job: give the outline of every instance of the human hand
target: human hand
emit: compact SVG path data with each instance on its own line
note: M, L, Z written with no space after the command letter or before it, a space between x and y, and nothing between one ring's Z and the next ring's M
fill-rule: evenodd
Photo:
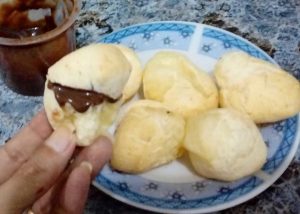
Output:
M11 214L18 214L23 212L29 208L36 214L42 213L45 214L64 213L73 214L82 213L88 194L88 192L91 181L111 156L111 144L108 139L103 137L96 140L91 146L83 148L75 148L75 136L63 128L53 132L48 122L44 110L37 115L33 119L28 125L0 149L0 213Z

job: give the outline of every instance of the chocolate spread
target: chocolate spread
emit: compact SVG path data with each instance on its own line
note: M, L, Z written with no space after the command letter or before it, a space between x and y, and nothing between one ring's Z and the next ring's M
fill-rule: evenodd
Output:
M0 37L13 38L18 38L36 36L52 30L58 26L55 24L54 17L55 5L47 3L47 1L41 1L31 0L27 1L21 0L14 0L13 4L9 3L5 3L0 5ZM39 9L47 9L51 11L50 14L45 15L44 18L37 20L30 20L28 16L30 10L36 10Z
M37 96L43 95L47 71L49 67L76 48L76 41L74 24L75 18L79 11L77 0L65 0L61 1L57 0L0 0L0 77L9 88L16 92L24 95Z
M112 103L117 102L118 99L114 99L104 94L89 90L78 89L65 86L61 86L63 85L57 83L53 83L49 81L47 87L52 90L53 90L55 95L56 99L60 106L64 106L67 103L71 104L76 111L82 113L83 113L88 110L89 106L94 106L100 104L105 101Z

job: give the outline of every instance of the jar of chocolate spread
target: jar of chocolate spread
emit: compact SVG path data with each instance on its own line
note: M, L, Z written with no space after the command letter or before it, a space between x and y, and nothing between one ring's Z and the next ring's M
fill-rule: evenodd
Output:
M74 23L80 9L79 0L1 0L0 5L0 69L1 77L9 88L18 93L25 95L37 96L43 94L47 71L50 66L67 54L75 49L76 45Z

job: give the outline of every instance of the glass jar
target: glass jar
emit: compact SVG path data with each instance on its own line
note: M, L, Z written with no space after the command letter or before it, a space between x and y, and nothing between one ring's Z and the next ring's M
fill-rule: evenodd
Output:
M30 21L31 26L25 23L29 17L24 17L24 8L20 8L20 5L11 5L7 2L0 6L0 14L2 9L6 13L2 13L5 21L1 22L1 14L0 17L0 70L1 76L8 87L14 91L23 95L38 96L43 94L47 71L49 67L64 56L72 51L76 48L76 42L74 24L76 18L80 10L80 2L77 0L59 0L53 1L55 5L50 5L49 9L45 9L47 5L42 5L41 7L26 5L31 10L25 14L35 20L41 18L39 21ZM50 24L53 28L53 23L46 20L42 13L52 14L51 15L55 24L54 28L48 30ZM21 10L19 17L21 24L17 21L11 21L10 26L6 23L11 14L12 20L18 18L15 11ZM16 7L15 10L11 8ZM30 7L34 8L33 11Z

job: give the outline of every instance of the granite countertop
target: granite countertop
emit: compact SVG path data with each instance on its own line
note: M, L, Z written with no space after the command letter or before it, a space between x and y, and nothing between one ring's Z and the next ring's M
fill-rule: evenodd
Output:
M188 21L216 26L228 30L249 40L267 52L280 66L300 79L300 0L267 0L263 1L245 0L188 0L184 1L176 0L125 0L121 1L105 0L83 0L82 10L76 22L76 35L78 47L97 41L106 34L133 24L155 21L169 20ZM247 202L233 208L218 213L300 213L300 149L298 149L295 159L281 177L270 187L258 196ZM42 97L25 97L8 90L0 78L0 144L17 132L42 106ZM144 213L151 213L127 205L113 199L91 186L89 197L85 210L85 214L104 213L125 213L129 214Z

